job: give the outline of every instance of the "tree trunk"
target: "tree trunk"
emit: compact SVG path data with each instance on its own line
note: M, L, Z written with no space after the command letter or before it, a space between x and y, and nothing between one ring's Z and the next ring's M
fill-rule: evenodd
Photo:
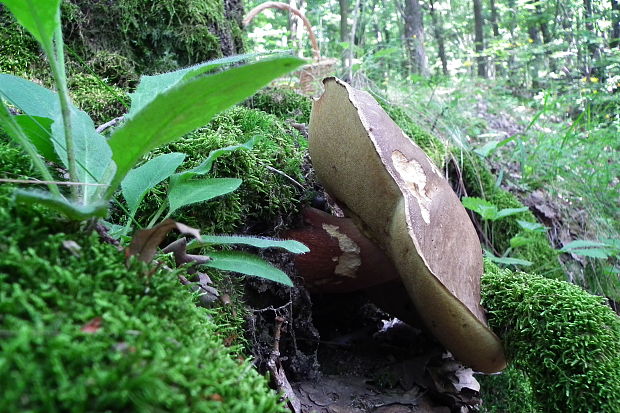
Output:
M620 0L611 0L612 18L612 26L610 36L610 40L609 44L611 48L615 47L620 48Z
M501 40L499 31L498 18L498 14L495 2L495 0L490 0L489 5L491 13L491 23L494 39L497 41ZM498 61L497 57L494 57L495 65L494 64L495 70L495 77L499 76L502 70L502 64Z
M428 70L427 59L424 46L424 32L421 6L419 0L405 0L404 15L404 26L405 44L408 56L408 68L411 73L415 73L424 76L428 76Z
M481 0L473 0L474 16L474 24L475 46L477 65L477 73L479 77L487 78L486 58L483 54L484 50L484 32L482 10L482 5Z
M348 23L349 9L349 0L339 0L340 16L340 41L344 43L349 41L349 27ZM348 47L347 50L344 50L341 59L341 63L343 68L347 68L347 60L348 54L350 49Z
M444 40L442 20L438 17L434 5L434 1L430 0L430 11L434 32L435 38L437 42L438 52L438 56L441 62L442 68L442 72L445 76L449 75L447 64L447 58L445 50L445 44Z
M588 64L586 68L586 73L592 76L598 76L597 70L594 67L595 62L599 59L600 51L597 44L592 41L588 40L587 47L589 60ZM584 9L584 13L585 25L586 29L589 33L596 34L595 28L592 5L592 0L583 0Z

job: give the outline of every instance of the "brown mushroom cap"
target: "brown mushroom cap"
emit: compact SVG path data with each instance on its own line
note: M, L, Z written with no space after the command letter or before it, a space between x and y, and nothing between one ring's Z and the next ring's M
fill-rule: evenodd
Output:
M328 192L346 207L358 226L382 248L393 262L409 295L428 328L454 356L478 371L495 372L505 368L505 358L500 340L487 326L485 314L480 304L480 279L483 269L481 247L475 230L464 208L446 180L421 149L411 141L383 110L371 95L353 88L339 79L327 77L324 81L325 92L313 105L309 129L309 150L313 165L318 177Z

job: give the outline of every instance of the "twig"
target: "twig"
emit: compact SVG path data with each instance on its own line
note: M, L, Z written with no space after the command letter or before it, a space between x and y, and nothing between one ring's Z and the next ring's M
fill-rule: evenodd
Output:
M0 183L8 183L31 184L40 184L49 185L49 184L73 186L108 186L107 184L87 183L80 182L58 181L49 181L31 180L11 179L7 179L0 179Z
M273 377L276 386L278 390L282 391L283 395L288 401L289 406L294 413L301 413L301 403L295 394L286 376L279 359L280 355L279 345L281 336L281 332L285 319L278 315L275 319L275 326L273 350L267 364L267 366Z
M97 127L96 130L97 133L101 133L107 129L111 127L115 126L119 123L124 119L124 116L120 116L118 117L113 119Z
M305 189L302 184L301 184L293 178L288 175L285 173L277 169L267 165L266 168L271 171L279 174L291 181L294 184L303 191L305 190Z

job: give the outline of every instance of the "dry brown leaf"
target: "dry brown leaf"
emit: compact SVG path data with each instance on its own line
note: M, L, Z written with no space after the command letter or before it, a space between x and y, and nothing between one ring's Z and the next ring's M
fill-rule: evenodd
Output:
M90 334L98 332L100 330L102 322L102 318L100 317L95 317L87 323L81 328L81 331Z
M150 229L137 230L127 251L126 255L129 257L136 255L140 261L149 262L153 259L159 245L171 230L175 229L184 235L190 235L196 239L200 239L200 234L199 230L177 222L171 219L167 219Z

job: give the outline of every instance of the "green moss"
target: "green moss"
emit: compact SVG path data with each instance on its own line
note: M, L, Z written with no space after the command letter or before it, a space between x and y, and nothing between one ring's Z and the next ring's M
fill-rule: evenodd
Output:
M299 94L292 90L281 88L264 88L243 103L245 106L272 114L276 116L281 120L285 121L290 119L298 123L309 124L310 116L312 105L310 98Z
M449 154L447 147L437 138L427 132L411 119L403 108L393 105L382 99L378 99L378 101L386 112L403 131L408 136L416 143L439 168L443 166Z
M10 14L6 11L0 9L0 72L12 74L29 78L37 78L40 73L46 73L47 68L47 64L43 54L34 38L18 25Z
M122 115L129 110L121 103L124 101L129 101L127 93L118 87L106 85L103 81L90 74L76 73L68 79L68 86L70 90L73 101L77 106L89 114L96 124L101 124Z
M280 174L269 169L274 168L286 174L299 182L303 181L301 170L306 142L295 132L287 131L283 123L274 116L263 112L242 107L235 107L218 115L206 126L171 144L157 150L153 155L165 152L180 152L188 154L186 160L181 169L194 167L207 157L210 151L223 147L244 143L254 137L259 138L252 150L239 150L218 158L209 177L237 177L243 180L241 187L232 193L209 202L192 205L183 209L177 219L187 224L199 228L208 233L228 233L250 228L254 231L273 230L278 224L284 215L294 212L299 204L301 194L298 189L291 181ZM149 197L139 215L146 216L155 211L163 199L164 191L161 186L159 192Z
M127 270L124 257L115 247L99 242L97 237L76 233L68 235L57 232L67 225L52 219L49 215L11 204L4 198L0 205L0 345L0 412L62 411L83 412L134 411L139 412L167 411L190 412L266 412L285 411L277 402L277 395L267 388L265 379L257 374L249 362L236 360L237 347L227 348L221 342L229 331L215 324L216 313L195 306L195 297L179 284L174 274L160 270L150 274L147 266L134 264ZM83 327L97 317L101 319L101 327L93 334L82 331ZM63 247L63 241L73 240L82 248L75 254Z
M489 314L489 324L504 342L508 358L512 361L513 366L523 371L530 379L534 397L543 412L615 412L620 410L620 320L601 297L591 295L574 285L561 281L548 279L541 276L503 270L487 261L481 287L483 303Z
M536 407L530 382L526 375L521 371L512 366L508 366L505 370L498 374L492 375L476 376L481 386L481 395L483 402L481 411L491 413L535 413L538 411Z
M221 57L224 49L228 55L242 51L242 43L239 24L227 18L223 0L168 0L155 2L147 0L127 0L112 2L101 2L90 0L70 0L71 5L66 7L64 30L66 42L88 60L98 49L118 53L133 61L140 73L150 73L167 71L199 62Z

